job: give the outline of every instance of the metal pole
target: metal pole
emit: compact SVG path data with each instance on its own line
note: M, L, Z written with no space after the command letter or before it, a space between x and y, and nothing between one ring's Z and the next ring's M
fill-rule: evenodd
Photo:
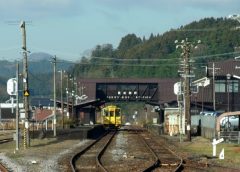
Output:
M227 75L227 85L228 99L228 112L230 112L229 98L229 79ZM228 131L230 130L230 126L229 117L228 115L228 127L227 125Z
M212 66L213 74L213 110L216 111L216 107L215 103L216 105L215 100L215 65L213 62L213 68Z
M185 99L185 113L187 120L187 135L188 141L191 141L191 124L190 107L190 89L189 84L190 86L189 78L188 76L190 75L189 60L189 53L186 53L185 57L186 63L186 69L185 86L185 91L184 93L185 97L184 101ZM186 47L186 51L188 51L187 49L190 47Z
M74 76L72 79L72 95L71 93L72 97L72 107L71 116L73 120L74 118L73 112L74 104L74 93L75 95L74 90Z
M19 81L19 65L17 62L16 67L16 79L17 83L16 90L16 150L19 150L19 95L18 91Z
M78 94L78 82L75 82L75 96L79 95ZM75 100L74 103L75 101L75 106L77 104L77 100L74 96Z
M148 124L148 114L146 110L145 115L146 124Z
M230 98L229 93L230 95L229 91L230 93L229 86L229 80L227 80L227 84L228 98L228 112L230 112L230 107L229 103L231 102L229 102L230 100L229 96Z
M190 65L189 61L190 53L190 43L188 42L186 42L184 46L184 55L185 69L184 92L184 101L185 109L184 107L185 115L185 116L187 120L187 137L188 141L191 141L191 124L190 107Z
M0 125L2 120L2 116L1 113L2 115L1 108L1 102L0 105ZM4 131L4 128L3 129Z
M181 144L183 139L182 138L183 131L182 122L182 103L181 105L182 97L182 81L180 78L180 97L181 97L178 103L179 103L180 115L180 142Z
M29 127L29 100L28 95L29 97L28 80L28 71L27 56L26 39L26 34L25 23L26 22L22 21L20 26L22 31L22 39L23 59L23 81L24 97L24 101L25 115L25 119L24 136L24 146L25 150L29 145L30 147Z
M204 84L202 82L202 113L204 110L204 103L203 99L204 95L203 92L204 94L204 87L203 86Z
M56 137L56 56L54 56L53 59L53 65L54 63L53 67L54 71L53 70L54 76L53 75L54 81L54 89L53 87L54 91L54 112L53 110L54 118L53 122L54 126L54 137Z
M61 70L61 105L62 119L62 127L64 130L64 113L63 100L63 70Z
M67 116L69 119L69 96L68 98L69 91L69 87L68 89L69 85L69 77L67 73L67 89L66 87L67 91L66 89L67 103Z

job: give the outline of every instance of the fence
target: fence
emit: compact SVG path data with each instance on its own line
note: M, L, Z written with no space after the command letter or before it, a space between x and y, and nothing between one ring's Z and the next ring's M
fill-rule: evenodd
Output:
M216 117L212 116L195 115L192 115L191 118L191 123L194 133L192 134L200 135L206 138L212 139L215 138L216 134L216 129L215 131L216 125Z
M216 133L216 121L217 121L216 117L212 116L197 115L193 115L192 117L191 115L191 122L194 133L193 134L199 135L206 138L210 139L217 138L215 137L219 138L217 139L224 138L224 141L231 143L232 142L240 144L240 131L221 131L218 133Z
M240 144L240 131L221 131L221 133L220 131L218 135L220 139L221 138L224 138L225 141L231 143L233 142L234 143L238 142L236 143Z
M217 118L213 116L196 115L192 115L191 118L191 129L192 135L198 135L212 140L214 138L219 138L217 139L224 138L224 141L228 143L236 143L240 144L240 131L222 131L218 133L216 131L216 124ZM164 134L163 127L163 125L149 125L148 124L147 129L155 134L160 135Z

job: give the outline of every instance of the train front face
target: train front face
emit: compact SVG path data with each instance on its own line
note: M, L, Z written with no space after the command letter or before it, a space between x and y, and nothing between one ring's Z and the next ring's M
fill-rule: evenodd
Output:
M106 106L108 107L104 108L104 122L103 120L104 125L106 125L114 127L118 127L120 126L122 122L121 109L115 106Z

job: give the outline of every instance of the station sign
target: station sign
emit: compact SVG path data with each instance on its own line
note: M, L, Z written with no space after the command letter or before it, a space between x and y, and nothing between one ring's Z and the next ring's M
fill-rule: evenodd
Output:
M181 86L181 82L178 82L174 84L174 94L177 95L178 95L182 94L181 89L182 89Z
M7 83L7 93L12 96L12 95L16 95L18 87L17 89L17 82L16 78L12 78L8 80Z

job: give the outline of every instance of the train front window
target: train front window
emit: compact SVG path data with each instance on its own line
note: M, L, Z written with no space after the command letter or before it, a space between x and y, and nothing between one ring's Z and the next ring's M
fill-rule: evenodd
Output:
M108 110L104 109L104 116L108 116Z
M110 117L113 117L114 115L114 111L110 111Z
M116 109L115 111L116 117L119 117L120 115L120 109Z

